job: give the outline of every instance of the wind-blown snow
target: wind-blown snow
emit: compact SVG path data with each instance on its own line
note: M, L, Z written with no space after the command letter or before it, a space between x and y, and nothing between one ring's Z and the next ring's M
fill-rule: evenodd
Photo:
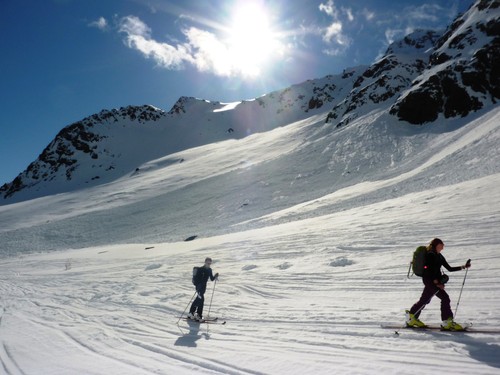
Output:
M476 327L500 327L500 256L497 248L500 241L500 169L498 143L500 136L500 108L495 108L470 118L443 121L441 125L420 128L400 126L380 110L359 118L347 128L334 131L324 121L325 113L264 133L186 150L142 164L139 172L99 186L0 207L0 240L3 255L0 267L0 371L10 375L25 374L404 374L439 372L445 374L498 374L500 367L500 335L433 332L392 331L379 328L381 323L404 321L404 311L419 298L422 287L420 279L406 277L412 249L438 236L447 244L443 253L452 266L472 260L456 317L459 322L473 321ZM226 325L175 324L194 293L190 278L192 266L201 264L207 255L214 259L213 269L221 274L218 284L209 283L206 312L212 296L211 314L228 320ZM447 288L455 310L465 272L452 273ZM420 316L426 323L439 324L439 300L434 300ZM194 241L182 241L191 235L198 236Z

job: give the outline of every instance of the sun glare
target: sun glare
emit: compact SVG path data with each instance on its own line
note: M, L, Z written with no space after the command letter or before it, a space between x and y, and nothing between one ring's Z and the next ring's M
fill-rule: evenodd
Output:
M231 24L228 31L228 45L230 57L235 65L245 75L251 77L255 77L260 75L266 63L270 62L273 56L279 49L279 42L277 37L277 33L273 30L267 11L263 6L253 2L245 2L237 6L231 18Z

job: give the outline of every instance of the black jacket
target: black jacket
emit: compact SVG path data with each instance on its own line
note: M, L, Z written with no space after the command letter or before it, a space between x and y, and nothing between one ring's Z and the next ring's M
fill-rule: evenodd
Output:
M434 251L429 251L426 255L425 268L424 266L423 281L425 283L434 284L434 280L438 280L440 282L442 275L441 270L441 266L445 267L449 272L453 272L461 270L462 268L461 266L451 267L447 262L443 255Z
M199 268L197 278L196 290L200 293L205 293L208 280L210 278L211 282L212 281L216 280L213 274L212 269L204 266L203 266Z

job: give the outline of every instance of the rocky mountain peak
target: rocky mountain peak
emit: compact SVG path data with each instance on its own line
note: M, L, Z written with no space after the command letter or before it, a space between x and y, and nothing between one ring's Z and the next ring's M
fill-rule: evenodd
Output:
M420 124L436 121L441 115L445 118L463 116L495 103L500 97L500 9L500 1L483 1L479 0L465 13L457 17L447 29L441 32L430 30L418 30L391 44L384 55L359 75L347 96L332 108L325 121L340 127L369 112L376 106L385 105L389 106L389 113L410 124Z
M385 55L398 54L411 54L418 53L420 54L434 47L435 44L442 34L443 33L439 31L429 30L423 30L419 29L406 36L402 39L398 41L393 42L387 49Z
M167 114L172 115L186 113L190 105L190 104L195 102L200 101L200 100L193 97L181 96L173 106Z
M500 97L500 1L478 1L464 14L457 18L436 42L425 71L414 80L406 92L402 94L391 108L390 113L405 121L414 124L421 124L435 121L441 115L447 118L459 116L463 117L486 106L494 104Z
M101 147L105 139L109 137L109 131L104 128L125 123L145 124L158 121L165 116L165 112L151 105L121 107L120 109L104 110L65 127L58 133L54 139L42 152L37 159L28 166L26 170L19 175L11 182L0 187L0 195L7 198L26 188L35 188L43 183L62 179L68 181L73 180L74 172L84 159L95 161L96 169L101 169L103 165L98 163L108 152ZM96 174L88 179L100 179L99 174L96 170ZM112 163L105 167L109 170L115 169Z
M440 35L433 31L425 31L419 30L390 45L384 55L364 71L355 81L349 94L329 112L326 122L334 123L338 127L346 125L356 118L370 111L373 107L387 103L392 104L397 98L425 68L430 48Z

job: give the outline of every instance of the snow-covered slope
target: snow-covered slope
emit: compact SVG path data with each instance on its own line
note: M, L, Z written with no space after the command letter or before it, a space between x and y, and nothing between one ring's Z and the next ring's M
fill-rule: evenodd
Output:
M404 312L421 296L421 279L406 277L413 248L437 236L447 244L443 253L451 265L461 265L471 257L473 267L467 272L452 273L447 287L458 322L473 321L476 327L500 328L500 256L498 248L500 241L500 107L492 102L464 117L451 116L416 127L388 113L411 88L401 89L394 73L423 77L409 57L426 55L428 43L438 43L433 34L419 33L393 45L368 76L366 67L345 71L342 75L311 81L247 102L224 104L182 97L169 113L147 105L103 112L64 129L39 159L1 192L8 197L0 207L0 372L10 375L101 374L406 374L425 373L494 375L500 370L500 335L381 330L380 323L403 323ZM227 320L225 325L176 324L192 297L191 270L209 255L215 260L213 267L221 276L218 284L208 284L206 313ZM439 301L435 300L421 313L423 322L440 324ZM497 3L479 1L468 15L489 14L484 5ZM385 76L392 93L376 104ZM332 107L345 111L334 121L329 112Z
M268 225L260 217L288 210L339 195L349 199L328 201L328 206L318 208L307 217L375 202L406 194L484 177L500 172L498 144L499 134L499 109L497 108L468 123L463 119L449 120L439 126L418 129L408 125L405 129L386 113L376 112L361 118L331 136L331 125L324 123L325 115L320 115L264 133L253 135L240 140L230 140L187 150L140 165L139 171L109 183L78 191L0 206L0 240L4 246L3 252L13 253L118 243L178 241L192 235L210 236ZM381 187L359 197L353 192L365 184ZM114 231L117 217L125 230ZM67 227L76 228L67 236ZM279 222L291 220L284 216ZM302 211L296 218L304 218Z
M382 330L380 323L403 322L405 310L419 298L422 287L420 278L406 279L412 249L438 235L446 242L445 257L454 266L473 258L457 311L457 304L465 272L452 273L447 287L458 322L472 321L477 328L499 328L500 292L499 273L500 175L497 146L500 135L500 109L495 109L470 122L433 136L414 134L405 140L425 143L422 153L412 161L394 159L394 174L377 180L367 164L360 162L359 174L373 177L315 199L306 187L319 183L328 191L327 180L321 181L308 161L321 138L307 145L290 141L324 123L307 121L241 140L197 148L183 153L185 163L169 165L165 158L145 165L144 175L89 189L0 207L2 258L0 265L0 361L5 374L334 374L413 373L497 374L500 367L500 335ZM226 325L175 324L194 294L190 270L207 256L214 258L213 268L221 274L219 282L208 286L206 311L227 321ZM304 163L294 165L297 179L274 172L285 166L282 155L293 156L293 150L302 152ZM430 324L440 324L438 299L427 307L420 318ZM301 204L291 206L294 183L302 193ZM349 126L362 133L372 128L358 119ZM31 255L27 251L45 250L51 246L59 251ZM247 156L230 162L226 151ZM18 251L16 256L5 257L6 249ZM188 235L199 235L194 241L183 241ZM291 208L278 211L279 201ZM78 250L64 250L72 246L86 246ZM170 236L171 241L157 242Z
M143 163L184 150L203 145L231 139L240 139L253 134L268 131L311 116L325 110L325 106L337 103L352 85L356 70L352 69L350 73L313 80L248 101L233 103L211 102L194 98L181 97L168 113L152 106L128 107L102 111L64 128L44 150L37 160L11 182L0 187L0 205L100 185L137 172Z

